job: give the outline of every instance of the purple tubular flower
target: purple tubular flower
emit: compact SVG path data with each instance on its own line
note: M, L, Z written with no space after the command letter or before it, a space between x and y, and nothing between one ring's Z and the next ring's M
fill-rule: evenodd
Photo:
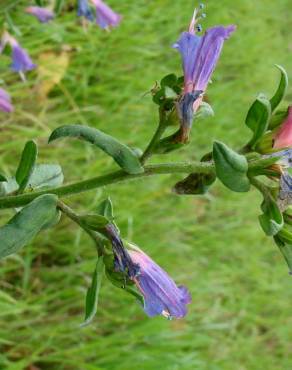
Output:
M13 111L13 107L11 103L11 99L9 95L4 89L0 88L0 110L7 113L11 113Z
M89 21L93 21L94 19L94 17L90 8L88 4L88 0L78 0L78 7L77 14L78 16L82 16L89 20Z
M115 271L125 274L125 285L127 278L136 284L136 286L144 297L144 309L147 315L151 317L158 315L162 315L170 319L174 317L181 318L185 316L187 312L186 305L191 302L191 298L187 289L182 286L177 286L173 280L168 276L166 272L162 269L148 256L137 247L133 245L129 245L130 249L125 248L116 228L112 223L106 226L107 235L111 242L114 255L114 267Z
M191 297L186 287L182 286L177 286L167 273L148 256L137 247L133 247L134 249L128 251L133 262L139 266L140 272L138 276L132 279L144 297L145 304L144 309L147 315L151 317L158 315L162 315L170 319L173 318L183 318L187 313L186 305L191 302Z
M30 14L34 16L42 23L46 23L53 19L55 16L54 12L53 11L49 9L36 6L31 6L27 8L26 9L26 13Z
M193 93L196 91L200 91L205 92L220 55L224 42L234 31L236 27L232 25L226 27L220 26L213 27L207 30L203 36L199 36L195 34L196 17L197 11L195 10L188 32L183 32L180 38L173 46L175 48L181 53L184 73L184 94ZM188 114L181 117L181 126L188 132L192 122L193 117L190 111L196 112L202 101L202 96L194 101L189 98L189 107L180 107L180 111L188 112ZM185 104L185 102L182 98L180 104Z
M115 12L101 0L91 0L94 5L96 9L96 23L103 29L109 28L110 27L114 27L118 26L121 20L121 16Z
M34 64L28 54L16 41L17 40L12 40L16 42L11 42L12 48L12 62L11 67L13 71L17 72L21 72L21 73L32 70L36 68L36 64Z
M195 32L184 32L178 42L174 44L174 48L178 49L182 56L185 84L185 92L191 92L195 90L201 90L205 91L218 60L225 40L228 39L231 34L235 30L235 26L232 25L227 27L217 26L208 29L203 36L198 36L193 33Z

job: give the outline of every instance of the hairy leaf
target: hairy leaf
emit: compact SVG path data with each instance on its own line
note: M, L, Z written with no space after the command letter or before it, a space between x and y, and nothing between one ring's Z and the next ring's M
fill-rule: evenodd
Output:
M141 164L135 153L127 146L121 143L116 139L104 133L97 129L86 126L80 125L66 125L61 127L60 127L53 131L49 139L49 143L50 142L63 137L75 137L89 142L98 147L113 158L120 167L126 172L130 174L136 174L143 173L144 169Z
M223 143L219 142L214 142L213 149L213 157L215 164L216 174L223 184L231 190L238 192L247 192L250 188L250 184L249 180L247 176L248 167L248 163L244 155L240 155L229 148Z
M85 326L89 324L93 319L96 313L98 304L99 293L101 285L102 277L104 269L104 265L103 258L102 256L98 258L98 259L94 273L93 273L91 286L88 288L86 297L85 314L85 320L82 326Z
M28 141L26 144L22 153L21 159L18 168L16 172L16 181L19 186L18 192L22 192L24 190L28 183L35 166L37 155L37 147L34 141Z
M252 105L248 112L245 123L253 132L253 136L249 143L249 144L253 149L255 145L268 129L270 119L271 115L271 108L270 101L263 95L259 95L255 101Z
M0 258L2 258L18 251L32 240L45 225L49 223L56 214L57 196L48 194L38 197L26 206L19 212L4 226L0 227Z
M287 74L285 70L282 66L278 65L274 65L280 70L281 77L280 78L280 82L278 87L277 90L274 95L270 100L271 107L272 111L274 111L280 103L284 97L288 87L288 78Z

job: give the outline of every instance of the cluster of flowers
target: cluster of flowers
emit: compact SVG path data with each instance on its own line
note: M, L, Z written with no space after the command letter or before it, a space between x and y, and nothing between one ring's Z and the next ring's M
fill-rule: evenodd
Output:
M184 76L184 85L177 101L177 112L180 123L181 142L187 141L192 124L194 114L200 106L204 95L220 55L224 42L235 30L235 26L216 26L209 29L202 35L198 35L202 30L197 21L206 15L195 9L188 31L183 32L179 40L172 46L181 53ZM152 260L138 248L132 245L127 250L115 229L112 225L108 230L108 235L112 245L112 249L115 257L113 270L126 274L128 279L135 284L143 296L145 301L144 310L150 316L161 315L180 318L186 315L186 306L191 300L189 293L185 287L178 287L170 277ZM93 13L92 9L87 0L78 0L78 15L89 21L95 21L102 28L115 27L120 23L121 16L112 11L109 7L100 0L91 0L91 5L96 9L96 17ZM27 53L11 35L5 32L0 45L0 52L9 44L12 50L12 70L19 73L24 77L24 73L36 67ZM288 108L288 115L282 124L273 133L272 149L274 151L292 146L292 108ZM30 7L25 11L37 17L40 22L50 22L55 16L51 9L37 7ZM0 110L10 113L13 109L10 97L4 90L0 88ZM282 179L283 190L290 179L285 172ZM286 158L292 158L292 154L288 151Z
M92 10L87 0L78 0L78 6L77 15L91 21L96 20L96 23L103 29L107 29L118 26L121 20L121 16L115 12L101 0L91 0L92 5L95 9L96 17L93 16ZM7 45L11 46L12 53L12 60L11 69L19 74L24 81L25 79L25 73L34 69L38 66L34 63L33 63L29 55L25 49L23 49L16 39L6 31L2 35L0 46L0 52L1 54ZM46 23L54 19L55 15L52 9L36 6L31 6L26 9L26 13L33 15L42 23ZM10 113L14 110L10 96L4 89L0 88L0 110L6 113Z
M201 104L203 96L219 57L224 41L235 30L234 26L225 27L221 26L211 28L202 36L197 35L196 31L201 32L201 26L197 24L199 11L195 10L188 32L184 32L173 47L179 50L182 56L184 75L184 88L180 96L177 106L177 110L183 134L187 138L194 114ZM191 300L189 292L185 287L177 286L173 280L154 261L138 248L132 245L125 249L122 241L114 227L108 228L108 233L115 259L114 267L115 271L126 274L128 279L137 286L144 298L144 310L149 316L162 315L169 318L174 317L180 318L186 315L186 306ZM12 63L11 68L22 75L27 71L34 69L36 65L32 62L28 54L7 31L2 37L1 50L8 44L12 47ZM105 28L118 25L121 17L100 0L91 0L96 10L96 22L100 27ZM37 7L28 7L27 12L37 17L40 22L48 22L54 18L54 13L49 9ZM93 22L94 17L87 0L79 0L78 7L78 16L82 16ZM0 98L0 110L11 113L12 107L9 95L1 89Z

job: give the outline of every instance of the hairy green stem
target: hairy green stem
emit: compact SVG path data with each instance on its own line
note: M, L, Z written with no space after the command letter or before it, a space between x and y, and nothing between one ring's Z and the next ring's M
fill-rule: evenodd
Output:
M91 238L94 242L97 248L98 255L101 256L103 253L103 245L102 241L97 233L85 227L80 220L80 219L76 213L67 205L61 201L59 200L57 205L58 209L62 211L62 213L66 214L69 218L81 227Z
M17 207L26 205L28 203L39 196L45 194L55 194L61 197L63 197L91 190L107 185L154 175L165 174L198 172L203 173L214 173L214 165L211 163L189 162L191 163L184 162L186 163L167 163L145 166L145 170L143 173L134 175L129 174L121 170L113 172L109 174L63 186L46 190L11 196L0 197L0 209Z
M141 163L144 164L151 156L154 150L156 145L159 141L164 133L167 126L167 122L165 116L165 114L162 110L158 113L160 114L160 118L158 126L150 142L142 155L140 159Z
M268 188L265 184L253 177L250 178L250 183L264 195L262 196L270 196L270 193Z

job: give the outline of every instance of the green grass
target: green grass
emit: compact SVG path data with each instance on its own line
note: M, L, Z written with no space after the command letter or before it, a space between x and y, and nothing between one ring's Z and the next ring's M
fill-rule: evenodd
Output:
M287 275L287 268L276 247L261 231L258 224L260 197L255 191L245 194L231 193L217 182L208 197L178 197L170 191L180 175L156 177L126 184L122 184L70 198L67 202L78 211L93 209L98 202L109 194L114 201L116 216L123 235L140 246L156 260L179 282L188 286L193 297L188 316L181 321L168 321L160 317L149 320L132 298L105 281L101 289L99 310L92 325L82 329L78 328L84 317L84 298L95 263L95 252L90 240L68 220L63 218L56 228L43 233L20 253L0 262L0 368L12 370L127 370L136 368L147 370L290 370L292 365L291 277ZM181 74L179 54L170 47L187 25L194 5L194 1L152 0L123 1L108 0L108 4L125 16L121 26L109 34L91 26L86 34L76 20L74 11L64 13L52 24L44 26L22 12L27 1L5 1L3 5L17 4L8 11L20 33L18 37L36 61L41 53L52 50L58 54L69 49L70 64L63 79L51 92L48 101L39 102L36 88L37 74L31 72L25 85L8 70L9 58L5 55L0 58L0 75L12 95L17 111L11 116L1 114L0 131L1 152L0 163L1 172L13 175L25 140L36 139L40 148L40 163L60 163L63 167L67 182L84 179L111 171L116 166L102 152L75 141L61 141L48 146L46 140L53 128L70 123L87 123L119 138L130 145L144 148L155 127L157 113L149 95L145 94L163 75L173 72ZM243 123L248 108L258 92L274 93L279 75L273 64L282 64L291 76L291 1L211 0L207 3L207 17L204 27L216 24L237 24L238 30L224 46L223 54L208 91L208 97L217 115L194 126L191 144L181 151L153 161L197 159L210 149L214 137L235 148L243 145L250 136ZM286 103L291 102L292 92L290 88ZM3 223L11 213L4 210Z

